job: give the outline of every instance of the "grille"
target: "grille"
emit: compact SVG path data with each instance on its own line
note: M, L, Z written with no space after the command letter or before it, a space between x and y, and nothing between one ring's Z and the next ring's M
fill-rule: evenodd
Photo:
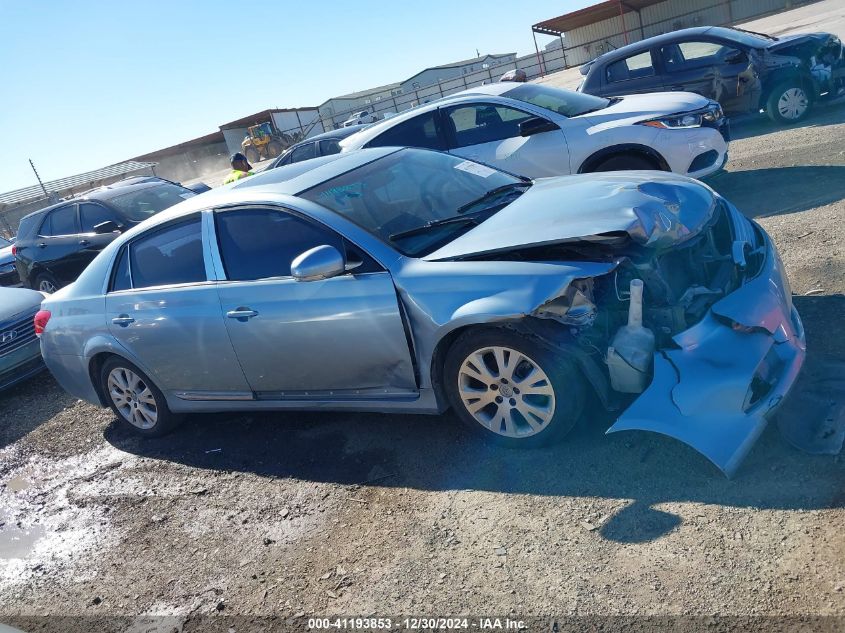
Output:
M38 310L33 310L18 315L7 321L0 323L0 357L8 355L30 343L37 338L35 334L34 325L34 316Z

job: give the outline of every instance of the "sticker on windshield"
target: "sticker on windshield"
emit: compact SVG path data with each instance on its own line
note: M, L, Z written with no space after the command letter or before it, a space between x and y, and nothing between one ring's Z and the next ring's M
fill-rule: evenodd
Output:
M454 166L454 168L464 171L486 178L496 173L496 170L480 164L469 161L464 161Z

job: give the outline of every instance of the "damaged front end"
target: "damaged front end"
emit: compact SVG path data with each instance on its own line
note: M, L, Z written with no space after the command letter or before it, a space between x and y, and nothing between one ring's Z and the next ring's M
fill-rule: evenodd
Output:
M814 85L815 97L832 98L845 94L845 50L839 38L829 33L811 33L782 38L772 44L751 59L759 75L764 79L771 74L778 76L778 72L785 68L793 68L800 71L805 76L811 78Z
M612 260L617 264L609 274L573 281L562 295L542 305L530 317L554 321L567 327L570 343L598 362L610 387L608 400L625 409L607 433L625 430L653 431L678 439L700 452L731 477L765 427L768 415L776 408L797 377L805 355L804 330L792 303L788 282L778 256L768 236L723 199L709 195L710 207L701 202L678 206L671 186L642 184L639 189L662 204L644 204L634 210L639 220L621 232L510 252L507 257L524 260Z

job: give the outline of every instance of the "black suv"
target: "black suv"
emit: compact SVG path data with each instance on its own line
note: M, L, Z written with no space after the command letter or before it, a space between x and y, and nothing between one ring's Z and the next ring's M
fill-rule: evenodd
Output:
M679 90L694 92L719 102L725 112L732 113L765 110L772 120L780 124L797 122L806 116L815 100L837 96L845 90L845 59L841 42L836 36L825 33L802 34L779 38L734 28L714 27L696 27L655 36L607 53L584 65L580 70L585 78L578 90L598 96Z
M147 177L137 177L99 188L28 215L21 220L14 248L17 270L23 285L44 292L53 292L64 285L73 282L98 253L120 233L161 211L197 194L192 190L166 180Z

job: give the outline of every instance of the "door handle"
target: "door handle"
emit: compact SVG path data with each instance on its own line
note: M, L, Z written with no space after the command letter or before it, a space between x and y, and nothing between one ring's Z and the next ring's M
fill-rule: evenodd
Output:
M90 245L90 241L83 239L84 240L80 240L79 243L80 245L85 246Z
M225 315L229 318L236 319L240 321L245 322L249 319L258 315L258 312L249 308L244 307L240 307L235 310L228 311Z
M684 90L684 86L682 85L672 85L670 89L673 91L682 91Z
M39 243L38 243L37 247L42 249L47 247L47 244L43 242Z
M135 319L129 316L124 314L119 316L112 319L112 324L118 325L122 327L126 327L132 323L134 323Z

